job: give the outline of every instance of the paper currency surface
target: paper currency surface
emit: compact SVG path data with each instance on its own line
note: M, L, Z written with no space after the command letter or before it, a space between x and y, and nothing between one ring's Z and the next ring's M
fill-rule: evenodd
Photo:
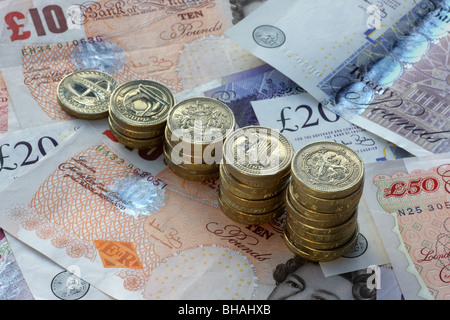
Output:
M271 261L279 261L291 255L282 245L282 240L273 227L267 225L261 237L243 226L233 225L214 204L218 195L213 185L191 184L176 177L169 171L154 172L137 168L113 151L113 147L102 143L97 139L86 139L82 128L74 137L78 142L60 146L60 152L49 155L41 162L37 163L29 173L16 179L1 196L5 200L15 193L20 184L21 194L6 205L2 213L2 226L11 234L43 253L62 266L78 265L82 276L90 283L114 297L124 299L149 299L177 297L190 298L194 292L170 289L177 284L184 289L194 279L201 282L212 276L219 287L212 292L196 292L197 298L251 298L256 292L259 279L268 279L274 266ZM25 182L31 188L27 191L23 190ZM207 272L211 268L216 271L212 274ZM236 281L228 282L232 276Z
M69 266L66 270L37 251L33 249L14 237L6 233L6 238L29 289L35 300L109 300L111 298L79 277L81 275L78 270L77 266Z
M8 131L8 101L9 97L6 85L0 72L0 133Z
M35 164L44 158L47 154L51 152L74 133L83 124L75 119L71 121L59 121L50 125L46 125L24 130L17 130L6 133L0 135L0 190L4 188L13 180L25 172Z
M46 2L22 0L0 3L0 16L5 21L0 34L2 57L0 61L1 69L22 128L57 120L63 120L69 118L56 103L56 88L62 77L78 69L95 69L109 73L121 83L131 80L146 78L158 81L167 86L174 92L180 92L223 76L260 65L262 62L223 34L233 23L231 4L226 1L207 0L190 2L178 1L147 1L143 2L105 1L79 3L74 1L51 4Z
M302 88L278 71L267 65L254 68L249 72L243 72L227 77L222 80L225 84L208 90L204 94L226 103L233 111L237 119L237 124L241 127L249 125L263 125L277 130L288 138L295 149L317 140L333 140L353 147L362 156L364 161L380 161L411 156L409 153L374 134L352 124L343 118L331 112L322 105Z
M417 156L449 152L450 148L448 54L449 42L448 1L379 1L375 3L367 1L349 1L344 4L336 1L305 1L273 0L267 2L227 32L230 37L255 55L279 70L306 90L326 107L353 123L392 142Z
M366 200L403 293L406 299L433 299L442 300L449 299L450 281L449 249L450 239L450 190L449 186L450 154L441 154L428 157L419 158L415 157L391 161L384 164L374 163L367 165L364 196Z
M33 296L30 291L19 267L9 244L2 229L0 229L0 300L33 300Z
M233 223L217 207L217 182L201 183L184 181L173 174L165 166L159 167L153 162L143 170L135 166L122 156L104 135L94 135L90 127L84 126L69 141L59 146L59 152L53 152L38 163L25 175L20 176L0 194L5 205L1 210L1 224L9 233L65 268L77 266L82 279L114 298L121 299L267 299L279 299L285 294L285 286L277 286L275 272L277 266L288 262L294 257L284 244L282 237L282 220L259 226L247 226ZM351 282L339 276L324 279L320 266L313 264L308 268L302 268L302 272L315 270L313 275L304 277L317 277L321 274L322 280L342 297L351 297Z

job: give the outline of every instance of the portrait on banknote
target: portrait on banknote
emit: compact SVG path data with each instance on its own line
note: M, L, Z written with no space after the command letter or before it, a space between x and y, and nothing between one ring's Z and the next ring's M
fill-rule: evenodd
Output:
M367 287L368 279L370 275L366 270L356 271L325 278L319 264L307 261L297 256L294 256L283 264L279 264L273 272L273 276L276 282L276 286L267 298L270 300L285 300L289 299L296 300L362 300L376 300L376 289Z

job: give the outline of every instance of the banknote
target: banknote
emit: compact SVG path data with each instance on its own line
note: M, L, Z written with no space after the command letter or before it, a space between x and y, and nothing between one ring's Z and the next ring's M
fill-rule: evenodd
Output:
M110 138L106 130L103 135L88 125L83 125L70 139L70 143L61 144L56 152L52 152L25 174L14 180L0 195L3 204L0 210L0 225L11 235L66 269L76 268L81 279L115 299L279 299L293 293L288 284L299 277L290 276L281 270L304 274L304 282L322 280L335 295L331 297L352 298L352 279L359 279L358 287L363 288L370 274L365 269L354 271L364 277L337 276L325 277L318 264L312 264L307 267L287 249L282 238L283 218L258 226L242 225L229 220L217 207L218 181L192 182L181 179L171 172L160 157L146 162L146 166L139 167L129 161ZM285 269L282 265L295 265L298 269ZM367 298L375 299L375 290L369 290L370 294ZM345 283L347 290L340 290Z
M5 233L6 238L13 253L21 272L32 295L35 300L110 300L110 297L80 278L80 274L77 266L69 266L66 270L43 255L7 233Z
M410 156L411 154L374 134L352 124L341 117L331 112L297 84L269 65L263 65L244 72L234 74L222 79L224 84L206 91L204 95L217 99L227 104L234 112L238 126L243 127L250 125L264 125L278 130L287 137L296 149L310 142L317 140L333 140L355 147L365 161L379 161Z
M389 160L397 157L396 147L391 143L365 130L354 125L327 109L308 93L299 93L299 94L276 98L256 101L252 101L251 104L260 124L277 130L289 139L294 149L298 150L309 143L316 141L323 140L334 141L348 146L357 152L364 162L372 162Z
M0 72L0 133L8 131L8 99L9 97L6 85Z
M33 300L34 298L28 286L16 261L15 257L2 229L0 229L0 300Z
M14 270L19 273L10 281L2 281L3 287L1 292L7 292L21 289L19 275L21 273L26 282L27 291L33 299L56 299L110 299L110 298L85 282L79 281L72 273L64 269L14 238L7 234L2 239L2 248L8 248L7 253L12 256L10 260L15 262ZM80 121L74 120L70 121L59 121L48 125L10 132L0 135L0 156L1 160L0 177L0 189L6 188L9 183L24 173L49 153L55 150L59 145L63 143L83 125ZM11 270L7 272L3 270L5 277L11 277ZM13 296L3 298L11 299ZM62 278L65 282L59 282Z
M106 136L94 134L84 125L71 139L71 143L60 145L58 152L50 154L25 175L19 177L0 194L3 203L1 223L5 230L64 267L77 265L84 280L115 298L123 299L192 298L221 298L251 299L256 293L259 280L269 279L274 265L292 255L282 248L283 241L279 233L271 225L255 228L233 224L216 206L217 192L215 183L190 183L179 178L166 168L158 172L149 166L143 169L137 168L114 150L114 144L110 144ZM216 284L213 289L202 291L192 287L193 282L206 289L205 281Z
M96 69L113 75L120 83L137 79L151 79L162 83L175 92L180 92L221 77L257 66L262 62L226 36L224 32L234 24L232 5L227 1L206 0L200 1L116 1L107 0L79 2L66 0L64 4L26 0L0 2L0 16L3 21L0 37L2 54L0 67L22 127L33 126L39 123L68 119L68 115L59 108L56 101L56 87L60 80L67 74L79 69Z
M28 169L41 160L48 154L56 149L60 144L73 135L80 126L82 126L82 122L75 120L69 121L56 121L51 124L20 130L11 131L0 135L0 190L6 187L13 180L28 170Z
M306 90L326 107L358 126L383 137L417 156L450 152L450 137L448 79L449 9L447 0L404 1L350 1L343 4L331 0L317 2L307 1L271 0L264 4L227 32L230 37L255 55L279 70Z
M366 176L364 196L396 275L401 289L406 299L431 299L442 300L449 299L450 265L450 254L449 250L450 238L450 179L450 153L422 157L415 157L389 161L381 166L379 162L366 165Z

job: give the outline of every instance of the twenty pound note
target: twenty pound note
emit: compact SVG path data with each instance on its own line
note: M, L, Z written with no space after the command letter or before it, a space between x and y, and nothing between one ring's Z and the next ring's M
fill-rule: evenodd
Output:
M226 33L255 55L280 71L297 83L324 105L347 120L390 141L417 156L429 155L433 153L445 153L450 151L449 39L450 17L448 0L412 0L404 1L392 0L370 1L359 0L340 2L330 0L310 1L273 0L267 2Z
M366 165L366 178L364 195L393 267L403 293L406 299L417 299L421 298L430 299L445 300L450 299L450 153L431 156L389 161L383 164L374 163Z

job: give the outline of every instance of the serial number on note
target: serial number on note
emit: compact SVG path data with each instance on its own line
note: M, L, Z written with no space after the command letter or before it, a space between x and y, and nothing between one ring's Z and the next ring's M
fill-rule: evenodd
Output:
M83 38L79 40L68 41L66 42L61 42L54 44L42 45L32 46L26 47L21 50L23 56L33 55L49 51L47 52L57 50L74 48L80 45L86 45L98 43L103 41L102 35L101 36L93 37Z

